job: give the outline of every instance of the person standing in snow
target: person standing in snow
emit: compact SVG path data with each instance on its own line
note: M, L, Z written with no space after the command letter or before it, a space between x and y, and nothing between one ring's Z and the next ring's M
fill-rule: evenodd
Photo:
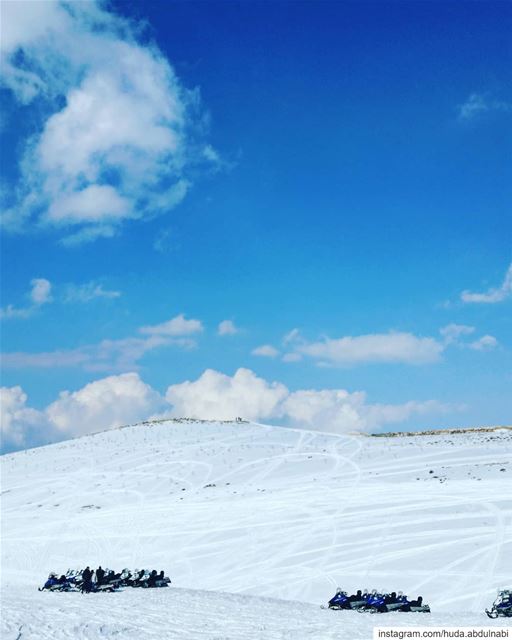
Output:
M96 577L97 585L99 586L102 584L105 574L104 570L102 569L101 564L96 571Z
M89 593L91 589L91 583L92 573L88 565L84 571L83 571L82 575L82 579L81 592L84 593Z

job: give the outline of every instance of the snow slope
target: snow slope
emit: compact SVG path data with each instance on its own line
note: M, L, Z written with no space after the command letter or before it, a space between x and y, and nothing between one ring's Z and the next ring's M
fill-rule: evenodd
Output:
M187 636L185 619L178 626L182 634L167 637L244 638L284 637L297 620L295 637L340 637L340 615L356 627L347 637L364 637L375 621L356 613L322 611L303 602L319 605L331 596L337 584L351 590L368 587L422 594L437 613L429 618L432 624L448 618L454 607L464 612L466 622L488 623L480 612L492 601L496 588L512 583L512 431L503 431L386 438L327 434L244 423L184 423L168 421L118 429L2 457L2 549L3 631L17 638L20 625L26 625L20 638L29 637L38 614L27 615L28 610L54 611L56 621L78 624L69 637L111 637L127 619L124 615L136 606L139 626L144 618L140 603L147 602L147 637L152 639L150 628L163 616L181 616L178 604L188 602L187 617L209 605L201 619L211 621L211 635L194 636L193 624ZM166 569L179 589L106 595L48 594L35 591L49 571L87 565ZM237 607L253 612L242 617L247 631L223 635L218 612L231 610L234 597ZM231 595L187 590L207 590L259 596L250 600ZM273 612L291 610L289 622L283 612L274 621ZM96 622L78 615L86 607ZM267 598L281 598L300 602L277 603ZM315 636L315 623L324 631ZM258 627L268 623L268 634ZM44 613L42 624L51 624ZM93 626L102 619L102 630Z
M177 588L154 590L129 590L115 594L92 594L85 596L74 593L30 593L16 586L3 603L2 640L95 640L108 638L119 640L308 640L371 640L374 626L448 626L507 627L507 620L490 620L483 614L409 614L391 613L383 615L360 614L356 612L322 610L314 604L207 591L199 591Z

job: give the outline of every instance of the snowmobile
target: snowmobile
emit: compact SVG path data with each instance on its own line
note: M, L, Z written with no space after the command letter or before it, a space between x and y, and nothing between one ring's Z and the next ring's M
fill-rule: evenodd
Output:
M378 593L375 589L365 598L365 604L357 609L359 612L380 613L386 612L388 610L385 604L385 594Z
M111 592L118 591L120 586L121 581L119 578L109 577L110 571L106 569L104 578L100 585L92 579L90 582L86 592L91 593ZM83 570L68 570L66 573L66 578L71 586L71 590L84 590Z
M77 587L83 582L82 577L83 570L78 570L68 569L66 572L65 576L68 582L72 585L76 587Z
M128 569L124 568L121 573L120 578L120 586L130 586L130 580L131 582L133 576L132 572Z
M364 605L358 608L359 612L380 613L384 613L396 611L399 612L417 612L430 613L430 609L429 605L424 605L421 598L416 601L409 601L400 591L397 596L394 591L390 594L382 594L375 591L368 595Z
M100 584L93 582L92 592L111 592L118 591L120 587L121 581L120 577L116 577L114 572L107 568L105 570L105 574Z
M48 578L43 587L37 589L40 591L50 591L63 592L72 591L76 590L74 585L68 580L66 576L61 576L59 579L54 572L51 572L48 577Z
M328 608L334 610L351 609L351 604L347 592L338 589L334 597L330 600L328 604Z
M505 590L500 590L496 599L494 602L490 611L487 608L485 611L488 617L494 619L500 617L512 617L512 590L507 589Z
M135 588L139 587L143 587L149 578L150 574L147 570L138 570L136 569L130 581L130 586Z
M155 572L154 574L145 574L140 582L140 586L144 588L158 588L167 587L171 582L170 578Z

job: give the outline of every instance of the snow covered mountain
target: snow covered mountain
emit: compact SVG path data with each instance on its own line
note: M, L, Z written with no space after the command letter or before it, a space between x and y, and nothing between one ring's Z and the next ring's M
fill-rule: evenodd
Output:
M204 638L285 638L278 629L308 629L323 629L321 634L306 637L340 637L339 616L366 617L352 612L319 611L318 605L327 601L337 585L351 591L361 587L403 591L414 597L420 593L436 612L448 619L455 608L473 622L488 623L480 614L492 600L497 588L512 583L512 430L374 438L360 435L340 435L244 423L164 421L116 429L2 457L2 582L5 636L34 637L38 610L53 637L73 621L75 632L61 637L124 637L121 612L141 607L139 625L148 606L146 637L150 638L155 615L177 615L177 603L188 603L187 616L210 605L211 633ZM49 594L35 591L49 572L88 565L97 566L164 569L173 578L174 589L105 595ZM247 630L220 636L219 613L235 606L252 612L243 615ZM370 622L359 622L348 637L366 637ZM294 611L299 607L302 614L291 613L277 624L272 612ZM186 622L176 627L184 634L167 636L194 638L193 624L185 635ZM54 612L53 624L43 612L47 606ZM280 603L269 598L299 601ZM82 618L86 610L93 618Z

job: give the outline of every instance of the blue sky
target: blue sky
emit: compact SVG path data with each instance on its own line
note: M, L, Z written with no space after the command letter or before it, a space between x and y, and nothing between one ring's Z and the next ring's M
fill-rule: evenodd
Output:
M331 430L367 430L510 423L512 404L511 338L512 256L510 201L512 92L510 86L512 8L506 3L356 2L200 2L36 3L4 2L2 34L2 260L3 444L6 451L157 415L233 416Z

